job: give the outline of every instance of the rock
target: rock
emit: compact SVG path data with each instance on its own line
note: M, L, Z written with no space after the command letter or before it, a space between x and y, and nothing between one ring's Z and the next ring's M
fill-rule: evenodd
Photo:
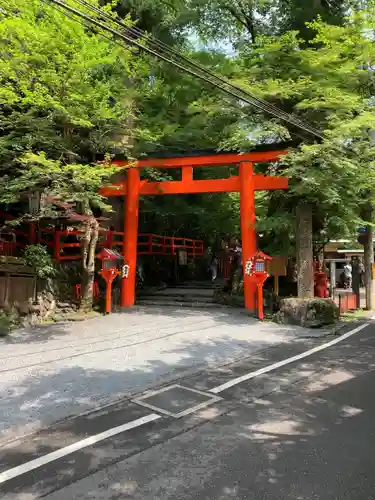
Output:
M17 308L20 315L21 316L27 316L29 313L30 304L26 302L23 302L19 304Z
M318 328L326 325L333 324L339 319L339 307L330 299L309 299L288 298L280 300L280 310L275 316L276 323L296 325L308 328Z
M57 308L62 311L69 310L72 308L72 304L68 302L57 302Z
M29 305L29 312L33 314L40 314L42 309L42 308L41 304L34 304L36 303Z
M55 301L55 297L53 293L51 292L46 292L45 295L45 300L51 303L54 303Z

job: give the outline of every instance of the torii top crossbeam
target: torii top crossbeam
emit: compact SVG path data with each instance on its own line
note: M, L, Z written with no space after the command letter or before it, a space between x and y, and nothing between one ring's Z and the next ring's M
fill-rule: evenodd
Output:
M286 150L276 150L274 151L253 152L241 154L223 154L199 156L147 159L132 162L115 160L113 163L123 169L134 168L141 170L147 168L182 168L182 181L165 181L157 182L141 181L140 195L157 195L216 192L240 192L240 186L239 175L224 179L193 180L193 167L211 167L247 163L264 163L277 161L281 156L286 154ZM259 174L253 176L253 190L264 190L287 189L289 183L285 177L267 176ZM126 181L104 187L99 192L104 196L108 197L125 195L127 190L127 182Z
M124 239L123 249L125 264L129 265L129 274L123 281L121 300L121 306L126 307L132 306L135 301L135 290L138 226L138 219L139 197L147 195L158 195L219 192L240 192L240 210L243 264L245 269L246 262L254 256L257 250L256 243L256 237L255 191L264 190L287 189L288 185L288 179L284 177L254 174L253 164L274 162L287 153L284 149L270 150L264 151L257 151L241 154L228 153L224 154L180 157L171 158L145 159L133 162L123 161L113 161L121 168L126 169L126 179L122 182L101 188L100 192L104 197L125 196ZM239 175L227 178L202 180L194 179L193 169L200 167L227 166L235 164L239 165ZM181 168L181 180L175 181L163 181L157 182L140 179L140 171L148 167L165 169L172 168ZM254 284L244 272L244 284L245 308L255 312L255 293Z

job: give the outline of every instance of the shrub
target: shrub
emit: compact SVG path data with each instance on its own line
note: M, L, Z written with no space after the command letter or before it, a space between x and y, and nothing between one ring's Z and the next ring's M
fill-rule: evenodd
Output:
M36 245L30 245L26 246L23 256L24 262L25 265L33 269L38 278L43 279L53 278L56 274L56 269L52 258L48 252L47 248L42 245L38 244Z
M12 312L8 313L2 310L0 310L0 337L4 337L8 335L13 329L20 325L19 316Z

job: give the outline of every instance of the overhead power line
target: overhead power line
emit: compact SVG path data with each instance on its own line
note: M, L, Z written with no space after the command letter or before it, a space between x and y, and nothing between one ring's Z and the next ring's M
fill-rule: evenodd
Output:
M232 92L236 92L238 99L245 100L250 98L256 101L259 105L263 105L263 111L269 114L273 114L272 112L277 110L279 118L283 119L292 123L297 127L308 126L308 131L305 127L304 130L317 136L322 139L323 135L318 130L303 122L296 117L283 111L282 109L272 105L266 101L235 85L222 77L211 72L202 65L149 34L135 26L128 26L120 20L116 18L98 8L91 5L85 0L72 0L89 9L101 17L106 19L115 23L125 30L125 34L131 34L136 39L143 38L147 44L156 50L162 50L161 54L167 55L171 58L177 58L177 62L183 63L186 69L186 64L190 67L201 72L205 75L215 79L220 86L219 89L224 90L223 85L229 87Z
M118 39L138 48L138 49L170 64L184 72L201 80L220 90L226 94L250 105L291 125L320 139L324 139L323 134L315 128L262 99L216 75L203 66L192 60L155 38L136 27L128 26L124 23L83 0L73 0L91 12L94 16L89 15L61 0L41 0L45 3L49 3L65 14L70 13L84 21L85 26L92 25L115 37L114 41L118 44ZM121 27L121 32L114 28L114 24Z

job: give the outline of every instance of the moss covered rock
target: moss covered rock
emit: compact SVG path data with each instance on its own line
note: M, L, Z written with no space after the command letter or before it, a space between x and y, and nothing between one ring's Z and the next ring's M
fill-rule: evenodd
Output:
M318 328L327 325L334 324L339 318L339 307L330 299L320 299L316 298L312 299L287 298L280 301L280 309L275 316L276 323L296 325L308 328Z

